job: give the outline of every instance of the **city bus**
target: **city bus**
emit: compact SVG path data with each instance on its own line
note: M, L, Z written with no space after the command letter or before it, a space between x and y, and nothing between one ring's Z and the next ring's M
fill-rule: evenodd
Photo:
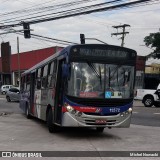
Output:
M21 91L20 108L23 110L27 118L36 117L47 122L49 132L57 132L62 127L93 127L99 132L103 132L105 127L111 128L115 127L120 128L129 128L131 120L134 92L136 57L137 53L134 50L118 46L103 44L81 44L77 45L73 45L69 46L47 58L21 74Z

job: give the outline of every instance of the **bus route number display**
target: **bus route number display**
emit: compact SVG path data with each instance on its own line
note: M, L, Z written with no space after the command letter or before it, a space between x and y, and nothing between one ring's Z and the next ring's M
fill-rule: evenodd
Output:
M103 57L118 58L127 58L128 52L119 50L113 50L107 49L109 50L96 49L92 49L80 48L79 53L80 56L90 56Z

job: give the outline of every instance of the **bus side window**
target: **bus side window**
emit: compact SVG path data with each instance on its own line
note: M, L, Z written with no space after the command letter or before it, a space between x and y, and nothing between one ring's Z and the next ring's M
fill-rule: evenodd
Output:
M30 83L27 83L26 88L27 91L30 91Z
M39 78L38 77L37 81L36 85L37 84L36 88L39 89L41 89L41 79Z
M31 79L29 78L31 78L29 73L26 77L26 91L30 91L30 87Z
M54 83L54 79L53 75L54 69L55 64L54 61L50 63L49 62L48 76L48 80L47 84L48 82L48 87L53 87Z
M36 77L34 78L36 78L35 89L41 89L41 78L40 80L41 74L41 68L37 69L36 73Z
M37 71L37 78L40 78L41 76L41 69L40 67Z
M50 70L49 75L53 74L54 68L54 61L50 63Z
M48 68L48 63L43 69L42 82L42 88L47 88L47 84L48 82L47 78Z

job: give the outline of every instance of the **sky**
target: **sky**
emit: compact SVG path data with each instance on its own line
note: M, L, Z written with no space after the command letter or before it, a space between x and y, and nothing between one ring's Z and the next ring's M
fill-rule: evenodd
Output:
M152 49L146 47L144 41L144 37L149 35L151 33L155 33L160 31L160 0L153 1L148 5L144 4L141 6L100 12L84 15L62 19L40 23L29 25L32 30L31 33L68 41L80 43L80 33L84 33L86 38L96 38L109 44L114 45L121 45L121 41L120 36L111 36L112 33L116 33L117 31L113 26L128 24L131 26L126 28L126 32L130 32L125 37L124 43L125 41L124 47L133 49L137 51L138 55L145 56L151 53ZM38 8L48 6L57 6L55 5L71 2L77 2L74 0L45 0L41 1L37 0L0 0L0 26L10 23L7 21L13 21L12 23L15 23L19 21L14 21L15 17L23 17L24 15L33 16L37 15L30 15ZM9 33L7 34L0 35L0 39L1 43L9 41L11 46L11 53L13 54L17 53L17 35L19 38L19 44L20 52L35 50L55 46L61 46L65 47L66 45L34 39L33 37L30 39L25 39L23 35L21 35L14 33ZM70 6L72 7L65 7L53 10L52 12L60 11L64 11L66 9L70 9L82 6L91 5L106 2L111 0L90 0L89 4L88 2ZM23 9L32 7L32 11L31 9L30 12L23 13L4 15L4 14ZM153 62L160 63L158 59L150 59L146 62L149 64ZM0 29L0 34L6 32L7 32L11 29L9 28L5 30ZM93 40L86 40L86 43L100 43ZM19 27L14 27L15 30L20 30L24 28L21 26ZM134 0L123 0L123 2L132 1L136 1ZM118 29L118 32L122 32L122 29ZM44 12L43 14L51 13L49 12Z

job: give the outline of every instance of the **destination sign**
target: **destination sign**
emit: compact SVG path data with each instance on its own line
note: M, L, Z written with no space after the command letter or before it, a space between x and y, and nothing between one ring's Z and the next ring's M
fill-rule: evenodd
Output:
M109 50L96 49L92 49L80 48L79 53L79 55L84 56L95 56L99 57L98 56L103 57L107 57L116 58L114 57L121 58L126 58L128 54L128 52L119 50L113 50L107 49Z
M92 45L78 46L73 46L71 49L71 55L70 53L71 60L75 61L76 60L94 60L107 61L107 60L111 62L111 61L120 62L118 61L123 62L127 60L128 63L134 63L136 58L136 52L133 50L117 46L113 46L109 45L106 46L102 45L94 45L90 44Z

